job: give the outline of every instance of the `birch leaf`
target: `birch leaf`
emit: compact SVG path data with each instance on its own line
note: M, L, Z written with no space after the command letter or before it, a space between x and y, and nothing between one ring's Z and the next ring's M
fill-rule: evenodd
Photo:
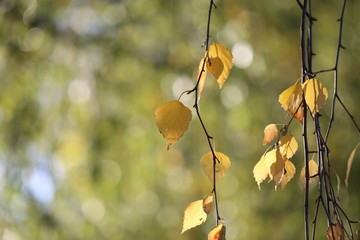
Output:
M208 235L208 240L225 240L226 231L226 227L222 224L221 224L217 226L210 231Z
M343 240L345 239L344 232L344 228L340 225L342 224L337 223L337 224L329 226L326 232L327 238L329 240Z
M224 154L220 152L215 152L216 157L220 161L215 160L215 176L216 180L217 180L225 175L231 165L231 162L229 158ZM208 152L208 153L202 156L200 160L200 163L203 168L203 170L210 180L212 183L213 181L213 170L214 162L212 152Z
M285 162L285 166L284 175L281 181L282 190L284 191L284 189L288 182L294 177L296 170L295 166L294 165L290 160L286 160Z
M207 73L206 64L204 65L205 58L202 58L199 64L198 71L197 79L196 80L199 80L199 85L198 84L199 92L199 97L201 96L205 82ZM200 81L199 79L201 73L201 76Z
M206 64L207 64L207 68L212 75L216 78L220 88L221 89L224 83L228 77L230 71L233 65L232 61L233 59L232 53L223 45L219 43L215 42L213 42L210 46L208 50L208 53L209 59Z
M325 102L328 97L328 92L326 88L320 82L313 78L308 80L303 84L304 86L304 92L306 103L309 108L312 115L313 116L322 108L325 103Z
M191 120L192 116L191 110L185 106L179 101L175 100L163 104L156 108L155 113L155 117L158 128L160 132L167 141L167 149L169 150L170 146L179 140L183 135L188 128L189 124Z
M269 173L269 169L267 167L265 163L265 155L267 154L264 154L259 161L255 166L253 170L253 173L255 180L257 183L259 190L261 190L261 186L260 185L267 177Z
M263 145L265 145L272 141L273 140L277 137L278 137L278 130L275 124L270 124L266 126L264 130L264 136Z
M350 172L352 165L355 155L356 151L360 144L359 142L356 147L355 147L351 153L347 163L347 168L345 182L346 187L348 188L348 182L350 174Z
M317 174L318 174L318 165L314 160L310 160L309 163L309 174L310 178L309 180L309 184L315 181L318 177L319 176L313 177L311 177ZM305 167L303 167L300 174L301 181L304 187L305 187Z
M290 158L295 154L298 149L298 144L296 140L291 134L288 134L286 135L280 139L279 144L279 149L281 153L284 157L288 159Z
M288 88L281 93L278 100L284 110L287 111L295 117L300 123L304 123L303 122L304 113L302 107L299 105L301 104L303 100L302 95L302 87L301 85L298 81L297 83Z
M203 207L203 200L199 200L189 204L186 208L184 214L183 226L181 234L188 230L197 226L205 222L207 218L207 214L204 212Z
M212 208L213 198L213 194L212 192L208 194L203 198L203 209L206 214L209 214Z

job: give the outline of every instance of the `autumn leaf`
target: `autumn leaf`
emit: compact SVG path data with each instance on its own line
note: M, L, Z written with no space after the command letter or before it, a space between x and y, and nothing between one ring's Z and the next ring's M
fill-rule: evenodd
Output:
M215 227L209 232L208 236L208 240L225 240L226 231L226 227L222 224L219 225Z
M220 152L215 152L215 154L217 158L215 165L215 176L216 180L217 180L225 175L231 165L231 162L229 158L224 154ZM200 163L203 168L203 170L210 180L212 183L213 181L213 171L214 161L212 152L208 152L208 153L202 156L200 160Z
M205 58L202 58L199 64L198 71L197 79L195 80L199 81L199 85L198 84L199 92L199 97L201 96L205 82L207 73L206 64L204 65ZM199 79L201 73L201 76L200 81Z
M343 226L340 224L339 223L329 226L326 232L327 238L329 240L343 240L345 239L344 230Z
M230 71L233 65L232 61L233 57L231 52L223 45L219 43L215 42L213 42L210 46L208 50L208 54L209 58L206 63L207 67L207 68L212 75L216 78L220 88L221 89L224 83L228 77Z
M207 214L204 212L203 207L203 200L199 200L189 204L186 208L184 214L183 226L181 234L188 230L197 226L205 222L207 218Z
M269 182L273 180L274 180L275 184L275 189L276 189L278 185L279 185L284 174L285 160L286 160L277 149L273 149L262 156L260 160L255 166L253 170L254 177L258 185L259 190L261 190L260 184L268 177L269 177Z
M264 136L263 145L265 145L275 139L278 135L278 130L275 124L270 124L266 126L264 130Z
M355 147L351 153L347 163L347 168L345 182L346 187L348 187L348 181L350 174L350 172L352 165L355 155L356 151L360 144L359 142L356 147Z
M292 157L296 152L298 149L298 144L296 140L291 134L288 134L286 135L280 139L279 144L279 148L280 152L284 157L288 159Z
M203 209L206 214L209 214L211 210L212 206L213 198L213 194L212 192L208 194L203 198Z
M300 121L300 123L304 123L303 122L304 113L302 107L300 106L303 100L302 93L302 86L298 81L297 83L288 88L282 92L279 96L279 101L283 109L293 115L296 119Z
M288 182L294 177L296 170L295 166L294 165L290 160L286 160L285 162L284 175L282 179L281 178L281 183L282 189L284 192L284 189Z
M309 180L309 184L315 181L318 176L314 177L312 177L318 174L318 167L317 163L313 160L310 160L309 163L309 174L310 178ZM300 174L300 178L303 185L305 188L305 167L303 167Z
M328 97L328 92L326 88L320 82L313 78L308 80L303 84L304 88L304 92L306 103L309 108L312 115L313 116L322 108L325 103L325 102Z
M189 124L191 120L192 116L191 110L185 106L179 101L175 100L163 104L156 108L155 113L155 117L158 128L161 133L167 141L167 149L169 150L170 146L179 140L183 135L188 128Z

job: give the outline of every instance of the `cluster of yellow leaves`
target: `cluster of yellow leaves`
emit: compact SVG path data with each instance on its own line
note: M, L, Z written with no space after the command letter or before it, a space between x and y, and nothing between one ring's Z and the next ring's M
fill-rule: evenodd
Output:
M233 66L233 61L232 63L233 58L232 53L223 45L214 41L210 46L207 52L205 53L205 57L200 61L197 80L199 80L199 94L201 95L206 78L207 72L210 72L216 79L219 85L220 89L224 86L223 85L228 77L231 69ZM201 78L199 78L201 73Z
M301 106L305 98L306 104L312 115L313 116L322 108L325 102L328 97L328 92L326 88L319 81L313 78L306 81L302 84L298 82L293 85L282 92L279 96L279 101L282 107L286 111L287 111L303 124L304 112Z
M293 178L296 171L294 164L289 160L295 153L298 149L298 144L294 137L290 134L287 134L278 141L273 145L273 149L267 152L262 156L260 160L255 166L253 170L254 177L259 189L261 189L260 184L267 178L269 178L269 182L274 180L275 184L275 191L277 188L277 186L281 183L283 191L288 182ZM264 133L264 145L270 142L278 137L278 131L275 124L270 124L265 128Z
M188 128L190 122L192 117L191 110L185 106L179 101L175 100L163 104L156 108L155 113L155 117L158 128L161 133L167 141L167 149L169 150L170 146L179 140L183 135Z

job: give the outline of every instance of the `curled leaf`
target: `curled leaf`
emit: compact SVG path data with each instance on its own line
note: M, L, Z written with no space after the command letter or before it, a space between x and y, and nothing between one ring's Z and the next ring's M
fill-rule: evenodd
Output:
M291 134L288 134L286 135L280 139L279 144L279 148L280 152L284 157L288 159L292 157L298 149L298 144L296 140Z
M273 140L277 137L278 137L278 130L275 124L270 124L266 126L264 130L264 136L263 145L265 145L272 141Z
M203 209L206 214L209 214L212 208L213 198L213 194L212 192L208 194L203 198Z
M282 190L284 191L284 189L288 182L294 177L296 170L295 166L294 165L290 160L286 160L285 162L284 175L281 181Z
M208 240L225 240L226 231L226 227L222 224L219 225L215 227L209 232L208 236Z
M215 42L213 42L210 46L208 50L208 54L209 58L207 62L207 68L212 75L216 78L220 88L221 89L224 83L228 77L230 71L233 65L232 61L233 57L231 52L223 45L219 43Z
M325 102L328 97L328 92L326 88L318 81L314 78L313 78L304 82L303 87L304 85L304 92L306 103L309 108L312 115L313 116L322 108L325 103Z
M175 100L163 104L156 108L155 113L155 117L158 128L161 133L167 141L167 149L169 150L170 146L179 140L183 135L188 128L189 124L191 120L192 116L191 110L185 106L179 101Z
M355 155L356 151L360 144L359 142L357 145L352 151L348 160L347 164L347 168L345 182L346 187L348 187L348 181L350 174L350 172L352 165Z
M318 165L314 160L310 160L309 163L309 176L310 176L309 180L309 184L313 182L319 177L314 175L318 174ZM300 174L300 178L303 185L305 188L305 167L303 167Z
M197 226L205 222L207 218L207 214L204 212L203 207L203 200L199 200L189 204L186 208L184 212L184 215L183 226L181 234L188 230Z
M229 158L224 154L220 152L215 152L215 153L217 160L215 158L215 176L216 180L217 180L225 175L230 167L231 166L231 162ZM200 160L200 163L203 168L203 170L210 180L212 183L213 181L213 173L214 167L213 169L214 164L214 160L212 152L208 152L208 153L202 156Z
M302 91L302 87L301 85L298 81L297 83L288 88L282 92L279 96L279 100L278 100L284 110L289 112L291 114L301 123L303 123L304 112L301 106L302 100L303 102Z
M345 239L344 230L343 226L339 223L329 226L326 232L327 238L329 240L343 240Z

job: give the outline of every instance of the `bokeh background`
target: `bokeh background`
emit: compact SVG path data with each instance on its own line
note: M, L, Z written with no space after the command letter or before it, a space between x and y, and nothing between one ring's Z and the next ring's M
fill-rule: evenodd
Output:
M190 202L200 199L212 189L199 164L199 159L208 149L205 136L195 115L185 136L168 151L164 140L158 131L154 119L154 109L162 103L178 98L181 92L194 86L198 63L203 55L208 5L208 0L123 0L62 0L1 0L0 6L0 235L2 240L39 239L206 239L207 233L214 225L214 217L211 213L206 224L180 235L183 211ZM299 178L303 155L301 150L292 158L298 173L283 191L274 191L273 183L263 183L259 192L252 174L252 169L266 149L262 144L264 126L271 123L285 123L290 119L277 102L278 95L300 77L299 28L301 12L295 1L273 0L263 1L219 0L212 17L211 41L219 41L230 49L234 56L234 65L229 78L220 92L214 79L208 78L201 100L200 107L207 128L216 141L216 149L231 157L232 166L228 174L219 182L218 189L221 216L226 219L227 239L271 239L282 240L303 239L303 193ZM344 210L354 219L360 219L360 163L359 154L355 157L348 190L344 185L346 163L351 151L359 141L359 135L342 108L337 105L335 122L329 141L334 176L336 171L342 180L339 198ZM359 99L360 31L360 1L348 1L345 18L343 46L347 49L341 52L339 78L339 94L359 123L360 119ZM314 71L333 67L337 43L341 1L314 1L313 12L318 21L314 24ZM319 219L317 239L325 239L325 221L322 213ZM317 76L332 93L332 73ZM301 144L301 125L294 121L290 130ZM325 131L330 109L329 101L322 112ZM181 97L182 102L190 108L193 104L193 95ZM316 183L311 189L312 203L316 196ZM316 147L312 138L310 148Z

